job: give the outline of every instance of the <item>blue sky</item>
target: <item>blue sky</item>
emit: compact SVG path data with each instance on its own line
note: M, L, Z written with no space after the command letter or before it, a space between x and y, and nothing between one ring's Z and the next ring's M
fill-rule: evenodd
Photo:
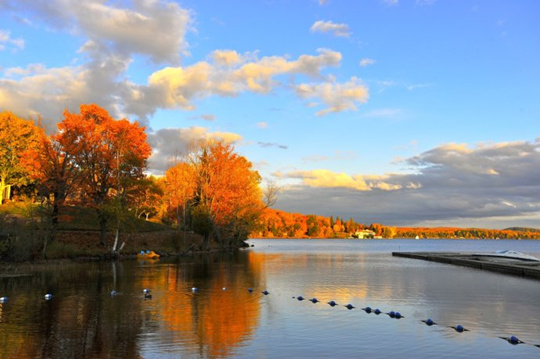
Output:
M149 163L152 173L163 173L172 155L181 153L196 139L216 137L233 142L239 152L251 160L266 181L276 181L283 189L276 207L283 210L354 218L363 223L380 222L390 225L448 225L502 228L515 225L540 226L540 65L540 4L536 1L471 0L257 1L156 1L52 0L46 1L0 0L0 110L9 110L26 117L40 114L51 127L61 121L64 108L77 112L79 104L96 102L114 115L145 123L154 153Z

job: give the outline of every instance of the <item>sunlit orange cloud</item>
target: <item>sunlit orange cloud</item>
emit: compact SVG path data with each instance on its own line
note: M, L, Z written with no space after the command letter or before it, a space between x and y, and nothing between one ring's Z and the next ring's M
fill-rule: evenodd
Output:
M342 58L341 53L325 49L317 49L318 55L301 55L295 60L290 60L286 57L280 56L269 56L258 59L255 53L238 54L235 50L216 50L210 55L211 62L201 61L186 67L167 67L153 73L148 80L148 89L152 94L152 98L160 101L160 105L166 108L182 108L190 111L195 108L191 101L196 98L206 97L215 94L223 96L235 96L244 91L267 93L273 89L277 83L274 77L286 74L303 74L314 78L319 77L322 69L329 66L338 66Z
M295 171L287 173L285 177L301 179L304 185L317 188L351 188L360 191L369 191L375 188L386 191L402 189L401 185L393 184L386 182L389 176L384 176L368 175L370 176L356 175L352 176L342 172L337 173L326 169L316 169L318 170L306 171Z

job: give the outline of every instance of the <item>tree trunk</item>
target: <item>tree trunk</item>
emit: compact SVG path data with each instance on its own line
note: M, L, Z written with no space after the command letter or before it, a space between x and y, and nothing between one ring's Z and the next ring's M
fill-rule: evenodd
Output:
M100 227L100 245L105 245L106 232L107 222L106 214L101 211L102 210L98 210L98 215Z
M5 191L7 187L5 183L5 180L3 176L0 181L0 205L4 204L3 203L3 202Z
M117 248L119 237L119 226L117 226L116 230L114 243L111 251L113 255L114 254L117 254Z
M209 249L209 241L210 235L205 233L203 242L202 246L202 250L206 251L207 250Z
M59 218L59 205L55 199L53 202L53 206L51 214L51 224L50 241L54 241L56 239L56 235L58 230L58 225L59 221L58 216Z

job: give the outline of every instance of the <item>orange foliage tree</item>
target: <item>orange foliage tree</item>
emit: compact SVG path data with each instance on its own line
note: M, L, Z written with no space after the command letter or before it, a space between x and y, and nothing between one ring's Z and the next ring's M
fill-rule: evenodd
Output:
M180 229L181 215L183 226L185 226L187 205L194 195L196 187L196 176L195 167L186 162L180 162L166 171L165 178L166 201L170 210L175 213L177 228Z
M23 154L26 150L38 148L40 143L40 129L31 121L21 119L10 112L2 112L0 115L0 205L5 198L10 196L10 190L12 185L23 185L28 184L30 180L28 174L27 168L21 161Z
M51 212L50 216L51 224L51 232L50 239L54 241L58 227L58 220L60 208L68 197L79 183L81 178L81 172L74 160L74 144L63 139L61 135L57 134L48 136L42 131L40 134L40 146L26 150L22 163L28 170L32 179L36 182L38 190L51 204Z
M257 219L264 207L262 199L262 192L259 185L261 178L257 171L252 169L252 164L246 158L235 153L233 146L220 141L215 141L202 146L194 163L197 175L197 185L195 195L195 205L207 211L213 225L213 232L222 246L231 246L234 242L246 239L254 226Z
M170 203L177 208L187 203L191 203L191 225L196 232L204 236L205 240L203 244L204 249L209 246L209 239L212 235L225 247L232 246L248 237L258 217L264 208L263 195L260 186L261 177L246 158L236 153L233 146L220 141L210 141L202 143L186 157L187 161L170 168L166 173L167 189Z
M101 230L100 243L104 244L108 219L110 215L105 209L111 199L116 199L118 203L122 203L126 189L133 185L135 181L143 178L147 159L151 153L151 149L146 140L146 135L143 127L136 123L130 123L127 119L117 120L113 119L106 110L94 104L80 105L80 113L70 113L67 109L64 113L64 119L58 126L60 131L59 141L72 144L73 156L75 163L82 173L81 190L97 210Z

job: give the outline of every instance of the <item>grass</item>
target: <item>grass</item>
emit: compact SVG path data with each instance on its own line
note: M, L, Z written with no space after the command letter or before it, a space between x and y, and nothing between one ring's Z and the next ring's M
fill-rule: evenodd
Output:
M94 209L77 206L66 206L61 208L59 219L59 230L55 241L49 242L43 257L43 249L48 233L49 224L44 215L43 207L38 204L19 202L13 202L0 206L0 261L30 261L42 258L47 259L103 258L111 256L111 251L114 241L114 229L112 225L107 230L105 245L100 245L100 236L98 216ZM131 218L122 225L118 245L125 244L121 255L134 256L142 250L152 250L165 254L176 254L186 252L200 247L202 241L200 236L193 233L183 233L163 224L152 222L137 218Z

